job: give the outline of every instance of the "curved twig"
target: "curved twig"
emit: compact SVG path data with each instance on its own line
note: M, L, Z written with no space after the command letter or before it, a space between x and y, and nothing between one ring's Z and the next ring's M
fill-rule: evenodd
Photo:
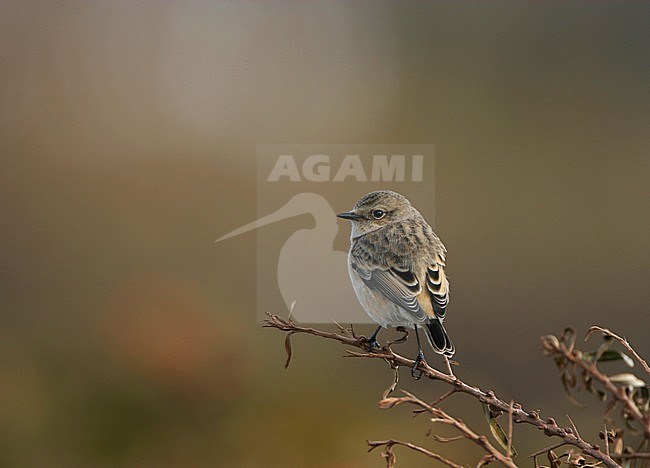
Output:
M643 425L643 431L646 438L650 438L650 414L645 416L626 392L624 388L616 385L611 381L609 377L600 371L593 363L583 359L581 352L566 346L564 342L558 341L556 337L546 336L542 338L542 344L545 350L551 354L560 355L573 364L580 367L596 380L623 406L630 417Z
M392 447L395 445L403 446L415 451L423 454L432 459L440 462L452 468L464 468L463 466L446 459L443 457L424 448L409 442L393 439L388 439L390 440L372 441L368 440L367 443L370 447L368 451L371 451L378 447L386 447L384 456L387 460L387 468L393 468L395 461L395 457L392 451Z
M364 350L366 353L352 353L354 357L382 359L393 365L410 367L414 366L414 361L406 358L385 347L375 352L368 352L363 337L354 338L348 333L342 334L327 332L308 327L303 327L267 312L267 318L264 322L264 326L278 329L287 332L304 333L340 342L346 345ZM592 445L575 434L571 428L564 428L559 426L554 419L550 418L545 421L541 419L536 411L525 411L520 404L514 402L512 413L513 422L528 424L535 427L549 437L558 437L567 444L575 446L584 453L612 468L620 466L615 460L602 451L598 445ZM453 375L449 375L432 368L423 361L419 366L425 378L443 382L451 386L455 391L467 394L501 412L506 413L510 410L510 404L499 398L491 391L485 391L475 386L469 385Z
M423 409L429 413L432 417L432 422L436 423L440 423L452 426L460 432L463 437L473 442L479 446L485 451L487 456L483 460L491 460L498 461L508 468L517 468L510 455L504 455L495 448L484 435L477 434L473 431L462 421L451 416L443 410L430 405L409 392L403 391L406 396L398 397L386 398L379 402L380 407L386 409L405 403L410 403Z
M640 357L636 351L632 347L629 343L626 338L620 336L612 332L611 330L597 326L591 326L584 340L586 342L590 337L594 333L598 332L602 333L606 337L610 337L616 340L631 353L634 358L639 362L646 373L650 374L650 367L646 361Z

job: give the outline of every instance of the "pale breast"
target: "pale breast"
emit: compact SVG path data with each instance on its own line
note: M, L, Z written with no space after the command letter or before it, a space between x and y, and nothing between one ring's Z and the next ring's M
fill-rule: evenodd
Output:
M413 328L414 321L412 315L389 300L381 293L370 288L352 268L350 259L348 265L349 274L352 284L354 290L359 302L370 318L378 324L384 327L392 326L393 327L401 326L409 328Z

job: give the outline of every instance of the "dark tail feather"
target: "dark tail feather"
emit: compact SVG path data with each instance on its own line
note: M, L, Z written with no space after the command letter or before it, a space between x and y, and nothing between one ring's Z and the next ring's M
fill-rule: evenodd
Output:
M431 345L436 353L444 355L451 358L455 352L454 346L449 338L442 322L439 319L435 318L429 321L426 325L427 336Z

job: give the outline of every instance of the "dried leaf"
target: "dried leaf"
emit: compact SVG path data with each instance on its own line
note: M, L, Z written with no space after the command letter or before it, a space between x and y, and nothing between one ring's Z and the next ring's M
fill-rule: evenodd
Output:
M288 321L291 322L293 313L296 305L296 301L295 299L291 302L289 310Z
M561 462L558 456L551 450L550 449L548 453L547 451L547 456L550 463L550 467L553 468L560 468L561 466Z
M623 360L628 367L633 368L635 365L634 361L631 357L626 354L622 352L620 352L620 354Z
M289 365L291 360L292 354L291 336L294 332L293 331L288 333L285 339L285 348L287 355L287 359L285 363L285 370Z
M616 454L621 454L623 450L624 445L624 441L622 435L618 433L616 435L613 448L613 453Z
M391 468L395 466L396 461L396 457L391 445L387 445L386 448L382 453L382 457L386 459L387 464L387 468Z
M587 461L583 456L579 455L574 458L571 459L571 464L574 466L580 467L581 466L587 466Z
M646 387L647 385L646 383L637 377L633 374L629 373L622 373L620 374L616 374L609 377L610 381L614 383L619 383L624 385L628 385L634 387Z
M559 348L560 343L558 339L558 338L553 335L544 335L546 336L542 336L542 343L544 348L550 351Z

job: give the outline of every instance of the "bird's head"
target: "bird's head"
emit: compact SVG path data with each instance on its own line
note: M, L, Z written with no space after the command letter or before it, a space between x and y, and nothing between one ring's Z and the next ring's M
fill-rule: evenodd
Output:
M407 198L395 192L386 190L370 192L358 200L351 211L338 214L339 218L350 220L352 223L352 238L358 237L381 228L392 223L412 218L419 214L417 210L413 207Z

